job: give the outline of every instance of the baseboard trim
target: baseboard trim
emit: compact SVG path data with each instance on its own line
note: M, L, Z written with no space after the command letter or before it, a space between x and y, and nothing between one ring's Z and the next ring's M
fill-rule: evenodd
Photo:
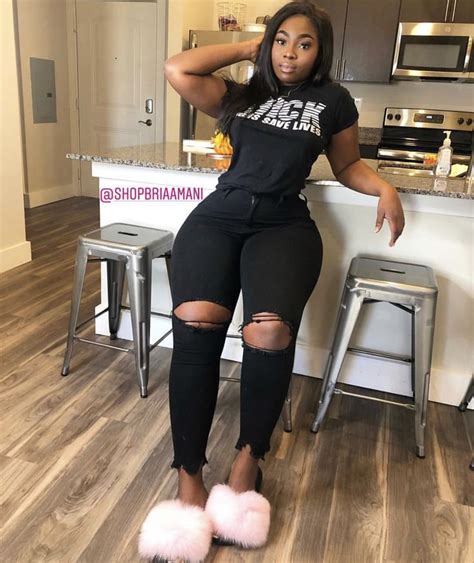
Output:
M24 242L0 250L0 273L8 271L16 267L31 261L31 245L29 241L24 241Z
M26 208L33 208L76 196L78 195L75 191L73 184L67 184L69 185L57 186L42 190L29 192L24 194L24 203Z

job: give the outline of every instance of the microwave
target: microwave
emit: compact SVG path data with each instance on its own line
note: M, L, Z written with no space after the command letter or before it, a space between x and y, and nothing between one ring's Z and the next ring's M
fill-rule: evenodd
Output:
M424 79L429 80L470 81L474 80L474 71L472 47L474 31L474 24L448 23L399 23L392 70L392 76L396 79L409 80Z

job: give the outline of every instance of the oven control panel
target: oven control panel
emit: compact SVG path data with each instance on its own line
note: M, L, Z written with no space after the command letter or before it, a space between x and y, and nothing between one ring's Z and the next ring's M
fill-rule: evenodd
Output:
M474 112L464 111L454 111L398 108L386 108L384 118L384 126L410 127L429 128L454 130L465 131L473 131Z

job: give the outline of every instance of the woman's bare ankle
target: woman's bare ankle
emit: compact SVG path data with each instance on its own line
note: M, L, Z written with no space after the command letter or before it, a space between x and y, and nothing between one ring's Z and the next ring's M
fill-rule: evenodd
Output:
M228 482L229 486L237 492L243 492L254 489L257 476L259 460L252 456L250 446L246 446L240 450L233 463Z
M204 508L208 497L208 493L204 485L202 475L202 468L200 468L196 474L190 474L181 468L178 471L178 477L179 481L178 486L178 498L184 503L197 506Z

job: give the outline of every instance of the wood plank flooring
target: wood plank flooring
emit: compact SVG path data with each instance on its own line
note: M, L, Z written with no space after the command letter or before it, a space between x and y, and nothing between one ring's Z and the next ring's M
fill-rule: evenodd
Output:
M150 394L146 400L140 399L135 381L133 357L77 343L69 377L60 376L65 341L77 234L98 227L98 201L86 198L75 198L27 211L27 238L32 242L33 261L0 276L1 375L0 380L0 559L1 563L35 561L96 563L137 562L137 531L150 508L159 501L175 497L177 476L170 468L172 449L167 398L170 351L159 348L152 352ZM413 413L393 406L336 395L321 431L315 436L309 430L320 388L320 380L293 376L293 433L284 433L280 423L274 433L271 451L262 465L264 474L263 492L272 505L272 522L268 546L251 552L228 547L213 547L206 561L217 563L303 563L422 562L471 563L474 559L474 473L468 469L472 455L473 412L460 413L455 407L429 403L426 460L415 457ZM223 381L208 449L209 465L204 469L207 486L226 478L234 456L239 423L239 385ZM82 318L90 314L99 300L99 267L95 264L89 266L83 299ZM238 375L239 364L222 360L222 374Z

